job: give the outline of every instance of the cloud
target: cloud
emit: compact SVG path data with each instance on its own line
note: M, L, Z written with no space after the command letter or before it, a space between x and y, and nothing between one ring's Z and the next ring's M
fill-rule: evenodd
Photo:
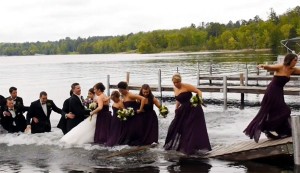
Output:
M192 23L198 25L202 22L215 22L226 23L230 20L234 22L243 19L248 20L258 14L262 19L266 20L271 7L278 14L282 14L289 8L293 8L298 4L298 0L291 0L287 3L281 0L268 1L254 0L247 0L241 1L233 0L229 1L217 0L204 1L194 0L166 0L162 1L156 0L148 1L128 0L130 1L116 0L107 1L91 0L2 0L0 6L0 18L1 22L0 35L0 42L50 41L52 41L67 37L75 38L79 37L117 35L135 33L141 31L150 31L158 29L177 29L183 27L188 26Z

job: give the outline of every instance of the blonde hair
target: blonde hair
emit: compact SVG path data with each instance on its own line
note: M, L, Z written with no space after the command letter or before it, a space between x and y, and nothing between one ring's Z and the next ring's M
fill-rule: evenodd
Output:
M177 73L173 75L172 79L173 83L174 81L177 82L181 82L181 77L179 73Z

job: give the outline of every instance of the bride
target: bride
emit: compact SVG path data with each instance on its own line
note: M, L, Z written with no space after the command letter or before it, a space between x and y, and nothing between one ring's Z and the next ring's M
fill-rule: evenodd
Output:
M96 124L97 115L96 114L92 114L84 120L61 138L60 141L68 144L79 145L81 145L87 143L93 143L94 141L95 128Z
M66 134L59 140L67 144L76 145L80 145L88 143L94 143L94 138L96 125L97 115L98 112L101 111L103 103L106 102L107 102L108 98L100 97L101 93L96 90L94 86L94 89L95 93L98 97L97 98L96 104L97 102L97 106L95 110L91 111L90 116L88 117L83 121Z

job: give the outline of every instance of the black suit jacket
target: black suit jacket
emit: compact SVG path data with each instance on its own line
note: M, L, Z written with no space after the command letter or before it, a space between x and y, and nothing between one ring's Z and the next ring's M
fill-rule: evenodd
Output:
M31 124L31 132L34 133L38 133L49 132L51 131L50 114L51 114L52 110L64 116L66 114L61 109L56 106L52 100L47 100L46 104L47 106L47 116L44 112L42 108L40 100L35 100L37 101L32 102L29 108L29 110L27 114L27 124ZM36 123L32 120L32 121L30 120L34 117L36 117L39 121L40 122Z
M79 97L74 94L70 97L69 106L69 112L73 113L75 116L75 118L73 119L67 119L67 132L69 131L76 126L86 118L90 114L90 110L85 109L85 108L82 103L82 102L79 98Z
M1 124L2 125L4 129L11 133L18 132L24 132L24 131L26 127L26 120L23 114L23 112L22 110L14 109L16 116L13 118L11 113L9 111L7 107L3 110L9 112L10 116L3 116L3 114L2 113Z
M23 112L24 114L24 112L29 110L29 107L25 106L24 107L23 100L22 98L17 96L15 100L14 98L15 104L14 105L15 109L20 110L24 111ZM12 97L8 97L5 99L10 98Z
M61 118L57 126L59 128L62 130L63 134L66 134L67 132L67 118L66 120L65 116L61 116ZM70 98L69 98L64 101L62 110L66 113L69 113L70 112L69 109Z
M0 97L0 112L2 116L2 112L4 111L6 104L6 100L1 94Z

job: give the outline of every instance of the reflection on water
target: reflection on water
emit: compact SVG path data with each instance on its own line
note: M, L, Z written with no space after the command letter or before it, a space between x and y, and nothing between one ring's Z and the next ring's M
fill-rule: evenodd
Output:
M177 163L170 166L168 166L168 169L169 173L187 172L197 172L206 173L210 172L210 170L212 166L209 164L205 162L205 160L196 159L188 158L181 158Z

